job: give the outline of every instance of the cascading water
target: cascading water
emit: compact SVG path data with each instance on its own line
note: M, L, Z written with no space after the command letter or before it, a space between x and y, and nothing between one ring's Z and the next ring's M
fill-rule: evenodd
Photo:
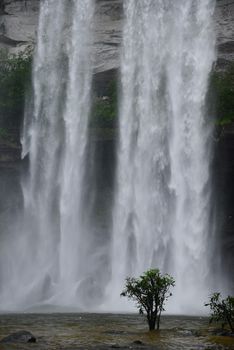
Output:
M90 278L91 264L96 264L90 250L91 239L86 233L88 222L88 213L84 211L86 155L88 134L92 72L91 52L92 46L92 27L95 4L94 0L44 0L41 4L38 33L38 41L34 60L33 79L33 111L29 108L26 113L22 143L24 156L29 153L30 163L29 177L23 183L24 207L24 215L22 227L17 227L18 232L5 242L1 257L5 270L1 277L1 309L14 309L43 303L65 305L80 305L88 288L87 284L94 285L93 281L86 282ZM82 283L86 284L85 293L82 292Z
M176 280L176 290L169 311L183 313L199 312L206 300L211 282L207 276L211 275L210 245L212 245L212 226L210 220L211 207L210 194L211 126L206 115L205 102L209 75L215 56L214 48L215 42L212 18L215 0L123 0L126 17L123 39L123 50L121 66L122 82L122 95L120 109L117 178L116 184L111 248L108 234L95 216L104 197L98 193L94 177L95 162L88 152L99 154L90 143L88 131L92 74L92 28L95 0L44 0L41 4L38 33L38 42L34 60L32 105L26 109L23 138L23 156L30 155L29 174L23 183L24 211L22 220L16 222L14 230L9 234L1 237L0 254L0 310L24 310L31 306L54 305L96 309L99 304L104 309L119 310L123 307L119 297L126 276L139 274L151 267L159 267L162 271L172 274ZM108 284L107 297L103 298L109 275L108 261L111 261L112 277Z
M210 146L211 128L205 110L205 102L208 85L208 79L215 56L215 41L212 20L215 4L215 0L125 0L124 6L126 17L124 32L122 61L121 65L122 83L122 98L120 109L118 159L118 166L115 203L113 217L112 266L112 279L109 286L109 293L116 302L109 304L122 308L117 302L126 275L138 275L151 267L156 267L175 276L177 286L170 312L197 312L202 309L208 293L209 285L207 278L211 264L209 260L209 239L212 235L210 223L210 163L211 157Z

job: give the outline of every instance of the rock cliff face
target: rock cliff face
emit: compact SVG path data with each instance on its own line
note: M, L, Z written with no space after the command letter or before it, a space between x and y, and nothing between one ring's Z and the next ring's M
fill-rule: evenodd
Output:
M34 43L36 35L36 30L38 21L39 7L39 0L16 0L12 1L4 0L0 0L0 46L7 49L12 52L16 52L24 49L26 45L30 43Z
M233 184L234 172L234 125L229 125L223 127L220 136L217 141L215 149L214 166L214 185L217 205L216 216L216 222L219 224L218 229L221 233L220 239L221 259L222 270L226 272L230 277L230 288L234 291L233 269L234 259L234 188ZM218 0L217 2L215 18L217 37L217 45L218 51L217 68L222 70L226 68L230 63L234 61L234 0Z
M40 0L0 0L0 48L5 48L14 53L24 50L26 46L35 44L39 11ZM97 72L110 70L117 67L119 64L119 45L121 41L122 15L122 0L97 0L96 14L95 19L95 34L94 57L96 70Z
M96 17L95 30L95 61L96 71L99 72L105 71L117 68L119 66L120 46L122 34L122 17L123 13L122 4L122 0L98 0L97 3Z
M110 70L119 66L119 49L121 41L122 32L123 10L122 12L123 0L96 0L97 3L95 25L95 47L94 51L96 72L101 72ZM29 44L34 44L35 42L40 0L0 0L0 47L4 47L8 49L12 52L16 52L23 49ZM234 2L231 0L218 0L215 15L215 21L217 34L218 54L218 64L220 68L225 67L230 61L234 60Z
M217 224L218 231L221 233L220 238L220 243L219 247L221 251L221 260L222 270L227 272L230 277L230 283L234 294L234 289L233 269L234 261L234 188L233 184L234 174L234 125L227 125L221 132L220 137L218 137L215 145L215 154L213 167L214 179L214 192L216 207L215 219Z
M217 35L218 59L218 67L224 68L231 62L229 61L234 61L234 2L231 0L218 0L216 8L215 19Z

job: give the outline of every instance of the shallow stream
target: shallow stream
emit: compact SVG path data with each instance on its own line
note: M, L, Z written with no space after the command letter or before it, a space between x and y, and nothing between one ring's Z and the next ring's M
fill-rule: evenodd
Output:
M224 350L222 349L234 350L234 338L212 335L213 328L209 326L207 317L168 316L162 317L161 330L158 332L148 332L147 325L143 317L136 314L77 314L54 313L50 314L9 314L0 316L0 339L14 332L22 330L30 331L37 339L37 344L0 344L0 350L21 349L31 349L35 350L40 349L58 349L62 350L69 349L112 349L116 348L125 349L133 349L188 350Z

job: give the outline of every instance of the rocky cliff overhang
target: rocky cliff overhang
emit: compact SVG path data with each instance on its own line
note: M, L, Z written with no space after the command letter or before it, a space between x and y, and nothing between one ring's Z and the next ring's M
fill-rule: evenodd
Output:
M234 61L234 0L218 0L217 2L215 16L215 20L217 36L217 50L218 48L217 66L220 68L224 68Z
M94 54L95 68L96 72L101 72L119 68L120 47L122 38L123 16L123 0L96 0L97 6L95 20L95 37ZM40 0L0 0L0 48L6 48L13 53L24 50L26 46L35 44L39 10ZM218 56L217 63L219 68L224 68L234 60L234 0L217 0L215 15L215 29L217 33L217 38Z

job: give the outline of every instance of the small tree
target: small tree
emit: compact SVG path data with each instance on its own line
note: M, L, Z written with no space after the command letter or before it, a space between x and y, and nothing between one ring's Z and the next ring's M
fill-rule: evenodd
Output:
M222 329L227 324L230 328L231 332L234 333L234 297L229 296L225 299L222 299L222 298L220 293L215 293L210 296L210 302L205 304L205 306L210 306L211 313L210 322L211 323L214 321L218 322L222 322Z
M121 294L121 296L125 296L132 300L136 301L138 309L140 314L146 314L149 327L149 330L155 330L156 324L158 330L160 326L160 320L162 311L164 311L164 305L166 300L172 295L170 292L170 287L174 286L175 282L173 278L168 274L162 275L158 269L152 269L147 271L143 275L138 278L132 278L128 277L126 280L125 288Z

